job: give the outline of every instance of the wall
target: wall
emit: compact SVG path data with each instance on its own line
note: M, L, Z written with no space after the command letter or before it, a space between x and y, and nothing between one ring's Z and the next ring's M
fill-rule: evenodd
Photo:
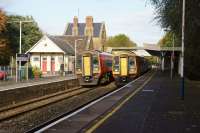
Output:
M20 103L21 102L27 101L32 99L37 98L51 94L61 91L63 91L71 88L78 87L79 87L79 84L78 79L73 78L71 79L63 80L55 82L40 84L41 85L36 85L32 86L24 87L13 89L6 90L0 91L0 108L4 108L9 106L13 106Z
M60 65L63 64L63 54L59 54L58 52L58 54L54 53L55 54L32 54L30 59L31 65L34 67L35 66L41 69L42 71L42 66L43 58L47 58L47 71L50 72L51 72L51 59L52 57L55 58L55 71L60 71ZM39 60L37 61L34 60L35 57L39 58ZM67 64L68 66L68 59L64 60L67 61L66 63L65 61L66 66ZM41 61L40 60L40 55L41 57ZM41 63L41 67L40 68L40 63ZM67 55L66 57L68 58Z

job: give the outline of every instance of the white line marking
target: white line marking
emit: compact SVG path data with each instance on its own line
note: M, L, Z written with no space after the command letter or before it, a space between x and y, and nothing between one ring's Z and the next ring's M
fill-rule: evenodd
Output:
M140 77L131 82L120 88L102 97L92 102L85 106L70 114L65 117L62 118L46 126L35 132L36 133L40 133L57 124L75 115L88 108L100 101L104 99L109 96L110 96L126 87L131 84L135 82L141 78L145 76L146 75L144 75Z
M141 91L145 92L154 92L154 90L150 90L145 89Z

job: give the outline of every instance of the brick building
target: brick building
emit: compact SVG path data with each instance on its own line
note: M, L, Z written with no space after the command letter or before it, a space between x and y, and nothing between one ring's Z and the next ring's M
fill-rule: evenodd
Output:
M96 50L101 50L106 40L106 32L105 23L103 22L99 23L93 22L93 17L91 16L87 16L85 22L86 23L80 23L78 22L78 18L75 16L72 23L68 23L64 32L64 35L67 36L79 36L83 37L83 36L87 37L91 37L93 41L93 48Z

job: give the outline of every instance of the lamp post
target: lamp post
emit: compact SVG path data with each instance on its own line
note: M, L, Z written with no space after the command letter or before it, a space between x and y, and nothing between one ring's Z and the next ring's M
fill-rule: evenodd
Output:
M183 5L182 10L182 43L181 58L181 99L184 100L184 90L185 92L184 88L185 90L184 85L184 45L185 37L184 39L185 33L185 4L186 6L185 0L183 0L183 4L182 7Z
M171 79L173 79L174 65L174 48L175 38L175 34L173 32L173 43L172 41L173 47L173 51L171 55Z
M77 51L77 43L78 41L82 41L84 39L76 39L75 42L75 49L74 47L75 51L75 59L74 60L75 62L74 67L75 65L74 74L76 74L76 63Z
M170 32L172 33L172 44L173 50L171 54L171 65L170 74L171 80L173 77L174 63L174 49L175 37L175 33L173 32L171 32L172 31L168 28L163 31L171 33Z
M20 40L19 40L19 54L21 54L22 52L21 42L22 42L22 40L21 37L23 36L21 34L22 34L22 23L29 23L34 21L28 21L29 20L11 21L11 22L7 22L7 23L19 23L20 24ZM19 73L19 78L21 79L21 61L19 61L19 71L20 71L20 73ZM17 82L17 73L16 73L16 82ZM16 63L18 62L16 61ZM17 58L17 56L16 57ZM16 68L17 69L17 67ZM17 54L16 54L17 55ZM17 66L17 65L16 66ZM16 72L17 72L17 71Z

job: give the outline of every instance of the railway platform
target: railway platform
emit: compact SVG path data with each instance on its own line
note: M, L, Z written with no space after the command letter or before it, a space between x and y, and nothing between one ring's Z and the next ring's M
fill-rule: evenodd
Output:
M40 78L36 80L27 80L20 82L18 80L18 82L11 80L13 81L1 81L0 84L0 91L3 91L17 88L21 88L29 86L32 86L40 84L45 84L47 83L60 81L64 80L68 80L78 78L73 74L69 74L71 75L63 76L56 76L45 78Z
M67 132L71 133L76 132L84 132L89 133L93 132L98 133L155 133L187 133L189 132L194 133L198 133L200 130L200 86L200 82L194 82L186 80L186 84L185 99L181 101L180 94L180 78L175 76L173 80L170 79L169 72L162 73L162 72L157 71L149 74L133 82L128 84L125 87L109 96L101 99L93 104L89 105L76 112L49 125L39 131L50 132L62 133Z

